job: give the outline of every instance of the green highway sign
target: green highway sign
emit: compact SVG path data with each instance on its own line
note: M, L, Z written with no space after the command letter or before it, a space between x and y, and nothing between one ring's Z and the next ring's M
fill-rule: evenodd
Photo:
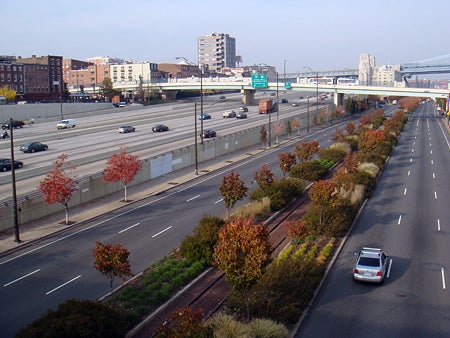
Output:
M284 88L287 89L291 89L291 83L289 82L285 82L284 84Z
M266 88L268 84L267 79L267 74L252 73L252 87L257 88Z

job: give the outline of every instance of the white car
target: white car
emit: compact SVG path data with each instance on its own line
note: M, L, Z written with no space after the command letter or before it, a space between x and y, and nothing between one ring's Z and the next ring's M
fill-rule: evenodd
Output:
M228 110L223 113L223 118L232 118L236 117L236 113L232 110Z
M353 279L358 281L362 281L379 283L383 282L387 272L387 267L390 260L381 249L377 248L364 247L359 251L353 270Z

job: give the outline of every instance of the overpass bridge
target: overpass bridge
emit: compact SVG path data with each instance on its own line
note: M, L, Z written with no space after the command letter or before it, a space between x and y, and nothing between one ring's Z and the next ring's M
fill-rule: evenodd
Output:
M160 93L167 99L174 99L177 92L181 90L192 90L239 91L243 95L242 100L244 104L253 104L256 90L275 91L279 90L305 92L330 93L335 93L335 104L340 105L344 95L364 95L416 97L439 98L449 99L450 94L450 90L446 89L397 87L361 86L336 85L314 84L308 84L293 82L286 83L282 82L268 82L266 88L257 88L253 87L251 78L195 78L193 79L181 79L164 82L154 83L141 83L133 82L115 83L114 89L124 92L135 93L141 91L147 92L156 91ZM86 87L84 93L89 94L98 93L101 89L98 87Z

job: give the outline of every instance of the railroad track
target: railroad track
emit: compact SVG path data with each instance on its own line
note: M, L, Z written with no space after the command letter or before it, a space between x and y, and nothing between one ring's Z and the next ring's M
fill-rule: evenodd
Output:
M141 328L132 334L127 335L127 337L140 338L146 338L153 337L154 333L163 325L167 322L176 309L188 307L194 310L199 309L202 311L205 320L212 316L220 310L233 290L229 285L223 272L215 268L210 268L199 278L176 297L169 302L150 318L147 319L146 324L141 326ZM300 219L307 211L312 206L306 189L303 195L295 200L283 210L277 213L266 221L265 225L269 232L269 240L273 248L272 257L275 258L283 250L290 240L287 235L287 222ZM341 165L337 165L330 170L326 178L331 178Z

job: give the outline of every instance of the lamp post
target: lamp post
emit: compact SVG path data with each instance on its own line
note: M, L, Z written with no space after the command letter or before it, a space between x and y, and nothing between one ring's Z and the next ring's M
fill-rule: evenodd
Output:
M14 153L14 147L13 124L13 120L14 119L10 118L10 141L11 163L11 180L12 184L13 202L14 216L13 221L14 219L15 238L14 242L19 243L21 243L19 232L18 208L17 202L16 181L14 162L15 162Z
M317 119L319 109L319 105L318 88L318 72L315 72L309 67L306 66L302 68L304 68L310 70L312 73L316 73L316 117ZM308 119L308 125L309 123L309 117Z
M276 95L276 101L277 117L277 121L278 123L279 113L279 104L278 100L279 96L278 77L279 77L278 71L275 70L276 76L276 80L277 84L276 86L277 90ZM269 121L268 122L269 126L268 127L269 147L271 147L271 112L268 113L269 117ZM264 63L260 63L262 64L258 64L258 66L263 66L269 68L270 68L270 66ZM278 135L277 137L277 143L278 141Z
M307 133L309 133L310 124L309 111L309 103L310 95L307 95Z
M201 126L201 131L200 136L201 144L203 144L203 66L198 65L198 72L200 79L200 101L201 99L200 106ZM191 66L196 65L187 59L188 58L182 57L178 57L174 58L177 60L181 59Z
M195 131L194 133L195 139L194 137L195 143L194 141L195 153L195 175L198 175L198 147L197 138L198 140L197 131L197 103L195 103L194 116L194 127ZM200 105L201 127L201 131L200 136L201 140L201 144L203 144L203 79L202 81L203 75L203 69L199 67L198 66L198 70L200 77L200 94L201 100ZM176 57L177 60L181 59L185 61L186 63L190 65L194 65L194 64L184 57Z
M288 60L284 59L284 82L286 82L286 61Z

